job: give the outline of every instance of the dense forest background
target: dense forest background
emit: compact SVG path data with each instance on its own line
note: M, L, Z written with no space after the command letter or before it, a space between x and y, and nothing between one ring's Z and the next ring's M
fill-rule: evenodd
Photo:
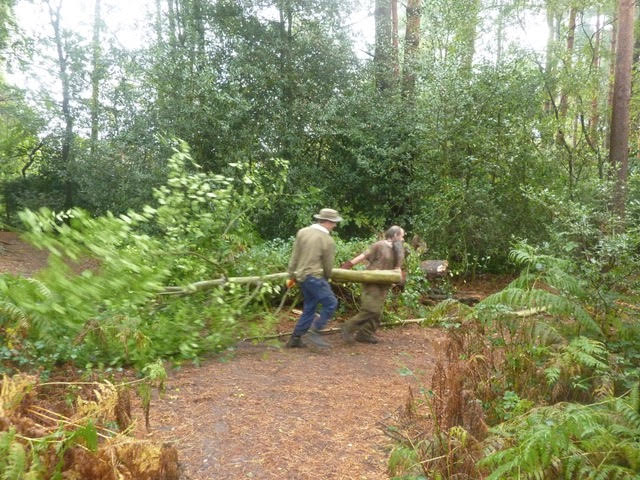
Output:
M152 386L164 377L163 360L178 365L272 332L289 291L262 275L285 271L293 236L322 206L338 209L345 220L336 230L337 264L356 255L386 227L398 223L408 231L407 282L385 313L386 321L413 319L442 329L449 338L446 358L438 359L432 383L407 400L406 414L391 433L396 444L389 458L389 475L395 479L526 478L635 479L640 468L640 328L637 322L640 298L640 178L638 171L640 112L637 83L640 48L636 3L631 0L369 0L150 0L137 45L126 45L105 19L121 1L93 0L86 34L65 11L68 0L0 0L0 212L5 229L17 229L33 245L49 252L49 265L31 278L0 274L0 372L6 375L0 395L0 471L2 478L45 478L64 469L65 450L81 440L98 449L93 423L72 422L36 442L12 420L36 379L25 380L18 372L36 370L42 380L64 365L104 378L129 366L140 375L147 407ZM420 269L421 259L448 259L451 276L508 273L509 286L470 307L450 298L434 306L423 301L433 285ZM373 27L370 45L355 38L352 11L370 11ZM13 13L26 4L36 10L39 28L27 34L27 20ZM341 286L341 315L353 305L359 286ZM539 50L519 40L545 32ZM122 392L109 382L113 399Z
M61 15L61 1L33 2L40 11L42 27L36 38L20 36L20 26L10 14L13 1L3 1L3 68L25 72L22 78L47 78L46 88L26 91L3 82L1 160L4 220L15 225L18 210L46 206L56 210L79 206L94 214L121 213L151 202L152 190L165 180L171 139L186 140L201 171L237 177L233 164L261 177L261 188L275 188L272 198L250 214L258 234L265 239L291 236L321 204L339 209L347 220L340 236L368 236L395 222L424 239L435 256L450 259L462 269L503 269L512 240L548 241L553 223L584 220L570 228L596 228L611 217L617 166L609 157L617 26L616 4L610 1L466 1L356 2L158 0L148 3L147 24L139 28L145 48L126 48L102 21L110 2L96 1L92 18L83 19L94 27L91 38L82 37L71 21ZM633 100L627 128L631 128L630 159L624 193L629 224L638 216L635 165L638 113ZM374 45L355 44L349 15L356 7L375 15ZM522 35L543 35L548 32L545 51L533 51L517 44ZM536 29L527 30L527 22L536 21Z

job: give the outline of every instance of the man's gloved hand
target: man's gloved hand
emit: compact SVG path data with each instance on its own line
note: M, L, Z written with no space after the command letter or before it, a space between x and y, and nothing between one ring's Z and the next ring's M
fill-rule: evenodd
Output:
M403 270L401 272L401 281L399 285L403 286L406 284L407 276L407 272Z
M293 278L289 278L286 282L286 288L289 289L296 285L296 280Z
M352 269L354 265L351 261L344 261L340 266L341 269Z

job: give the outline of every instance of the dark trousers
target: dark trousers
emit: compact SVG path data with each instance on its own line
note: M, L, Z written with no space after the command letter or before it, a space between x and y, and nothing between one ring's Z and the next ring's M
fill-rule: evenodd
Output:
M335 311L338 304L337 300L331 289L327 279L308 276L300 285L303 296L303 311L294 329L293 336L300 336L307 332L311 327L320 330L324 328ZM319 316L314 322L318 305L322 306Z

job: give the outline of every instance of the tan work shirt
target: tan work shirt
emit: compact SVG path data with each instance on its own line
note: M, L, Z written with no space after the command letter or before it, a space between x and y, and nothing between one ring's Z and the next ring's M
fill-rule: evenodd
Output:
M323 277L329 280L333 267L336 248L333 238L331 238L329 230L318 224L313 225L300 229L297 233L288 269L289 274L294 277L298 282L302 282L310 275L320 278Z

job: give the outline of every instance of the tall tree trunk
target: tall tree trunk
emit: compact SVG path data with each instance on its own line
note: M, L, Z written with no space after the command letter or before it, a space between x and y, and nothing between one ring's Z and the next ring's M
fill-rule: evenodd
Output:
M62 1L54 8L48 0L47 5L49 10L50 22L54 32L54 38L58 61L58 73L62 91L62 110L65 129L62 141L61 156L62 165L65 173L64 184L64 208L71 208L73 204L73 183L71 178L72 174L71 170L73 133L73 119L70 106L71 96L67 54L66 52L60 24L60 13Z
M155 26L156 36L156 40L159 47L162 43L163 38L162 35L163 31L162 24L162 0L155 0L156 13Z
M555 38L555 13L550 2L547 2L546 11L546 17L548 32L545 59L545 77L546 79L549 98L545 100L544 107L544 112L551 112L553 103L555 98L555 83L554 79L555 75L554 61L555 57L554 52Z
M499 0L497 6L498 10L497 27L497 37L496 60L496 65L500 65L502 61L503 52L504 32L504 7L503 0Z
M477 27L479 23L479 17L481 5L481 0L467 0L468 6L468 10L465 22L461 25L459 34L461 47L462 51L461 56L461 74L467 78L471 73L474 55L475 55L475 47L477 32Z
M591 103L591 110L589 122L589 143L598 156L598 170L599 178L603 179L603 169L598 139L599 107L598 108L599 98L599 84L596 83ZM598 72L600 68L600 54L602 32L601 34L600 11L598 8L596 19L596 30L594 36L593 54L591 66L592 75L597 77Z
M567 154L568 182L568 188L570 196L572 195L575 175L574 170L574 154L572 146L569 145L565 132L567 127L568 98L567 87L566 83L562 85L558 113L558 125L557 129L556 142L566 150ZM565 56L564 69L567 73L571 73L572 65L572 59L575 39L576 9L573 5L570 9L567 30L567 39ZM574 135L573 142L574 148L576 140Z
M184 41L183 40L182 44L188 52L190 61L189 65L191 73L202 70L205 60L204 56L205 44L205 38L202 0L181 0L181 12L180 16Z
M290 159L291 153L291 132L294 123L293 118L292 107L294 91L294 75L292 71L291 60L291 54L293 39L292 29L293 17L293 12L290 0L281 0L279 4L280 50L279 55L280 65L281 97L280 99L283 111L283 123L281 135L281 156L286 159Z
M394 83L397 83L399 76L399 49L398 26L398 0L391 0L392 29L392 63L393 67Z
M607 129L607 133L604 137L604 147L605 151L610 151L611 121L613 108L614 88L615 69L616 63L615 61L617 48L618 26L618 19L615 17L612 21L612 26L610 50L609 77L609 86L607 100L607 110L608 114Z
M176 10L174 7L174 0L167 0L167 4L168 8L167 16L169 27L169 42L171 46L175 47L177 44L177 36L178 38L177 29L177 17Z
M566 53L565 70L570 73L572 66L572 59L575 40L576 14L577 12L575 7L571 7L569 16L567 36ZM561 123L565 119L568 109L568 95L566 85L562 89L559 108L560 118L561 116Z
M612 112L610 148L610 161L616 176L616 182L613 197L613 209L620 217L624 219L628 169L629 118L632 72L632 66L634 39L633 35L634 25L634 0L618 0L618 34Z
M205 63L205 50L206 46L205 41L205 31L204 10L202 0L192 0L192 11L193 25L199 68L200 68L204 65L199 65Z
M419 47L420 38L421 0L408 0L406 8L406 20L405 41L403 74L403 95L413 103L415 100L415 91L416 69L418 62L417 56Z
M100 33L101 27L101 14L100 12L101 0L95 0L94 9L94 22L93 29L92 52L93 56L92 61L92 71L91 76L92 92L90 109L91 113L91 132L90 149L91 159L95 158L98 139L99 100L99 88L103 69L101 63Z
M392 85L393 72L391 55L392 47L392 33L391 10L390 0L375 0L375 10L374 14L375 20L375 47L374 60L375 76L377 89L381 92L388 90Z

